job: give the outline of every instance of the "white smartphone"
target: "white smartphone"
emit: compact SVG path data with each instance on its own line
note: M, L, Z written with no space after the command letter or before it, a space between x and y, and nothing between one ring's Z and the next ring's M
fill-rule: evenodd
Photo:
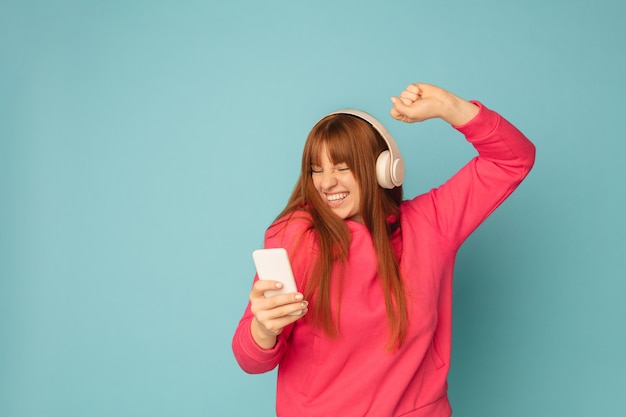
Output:
M272 280L279 281L284 285L280 290L265 291L265 297L270 297L274 295L280 294L297 292L297 288L289 259L287 251L283 248L272 248L270 249L258 249L253 252L253 258L259 279L264 280Z
M253 251L253 258L258 275L260 280L271 280L280 281L284 286L278 290L267 291L264 293L265 297L270 297L279 294L297 292L297 286L293 274L287 251L283 248L272 248L270 249L261 249ZM290 315L301 315L302 309L289 314Z

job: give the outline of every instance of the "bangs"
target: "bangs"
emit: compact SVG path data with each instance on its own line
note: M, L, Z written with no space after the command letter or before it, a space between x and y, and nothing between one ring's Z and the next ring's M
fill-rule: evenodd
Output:
M346 139L350 136L346 132L342 132L337 129L332 130L328 130L315 137L312 141L311 146L310 165L320 165L323 157L322 152L325 148L328 157L333 164L345 163L350 167L354 167L354 157L355 151L351 145L351 141Z
M332 115L324 119L314 127L309 137L310 165L320 165L322 158L322 150L325 145L329 160L334 164L345 163L351 168L355 168L358 163L357 158L361 159L379 151L371 148L373 143L376 149L376 140L371 141L372 131L368 124L355 116L345 115Z

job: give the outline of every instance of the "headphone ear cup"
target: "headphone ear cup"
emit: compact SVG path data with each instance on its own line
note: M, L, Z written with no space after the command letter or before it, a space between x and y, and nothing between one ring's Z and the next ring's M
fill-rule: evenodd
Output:
M397 157L392 163L390 171L391 180L394 186L398 187L403 183L405 175L405 167L403 159Z
M395 186L392 181L390 172L391 166L391 155L389 151L385 149L378 157L376 163L376 171L378 184L382 187L388 189L393 189Z

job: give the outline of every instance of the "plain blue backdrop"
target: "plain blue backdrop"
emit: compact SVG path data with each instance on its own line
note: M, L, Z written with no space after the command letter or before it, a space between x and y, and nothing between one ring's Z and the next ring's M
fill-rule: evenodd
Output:
M457 416L597 416L623 413L626 366L625 247L626 223L626 138L622 131L626 102L626 3L622 1L287 1L0 1L0 415L8 417L60 416L274 416L275 373L251 376L238 369L230 349L231 336L245 307L254 271L250 253L261 245L264 230L283 206L297 178L301 148L311 125L328 111L353 106L379 116L397 140L408 165L407 197L439 185L475 154L459 134L438 120L407 126L389 118L389 98L414 81L437 84L469 99L478 99L513 122L535 142L538 151L535 169L514 195L472 235L458 255L455 291L453 361L449 380L452 405Z

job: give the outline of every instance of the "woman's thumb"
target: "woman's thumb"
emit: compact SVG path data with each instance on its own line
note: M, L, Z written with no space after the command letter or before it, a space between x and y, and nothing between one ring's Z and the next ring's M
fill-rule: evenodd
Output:
M393 107L391 110L391 115L395 118L400 118L407 115L409 108L409 103L405 103L406 100L398 97L392 96L391 100Z

